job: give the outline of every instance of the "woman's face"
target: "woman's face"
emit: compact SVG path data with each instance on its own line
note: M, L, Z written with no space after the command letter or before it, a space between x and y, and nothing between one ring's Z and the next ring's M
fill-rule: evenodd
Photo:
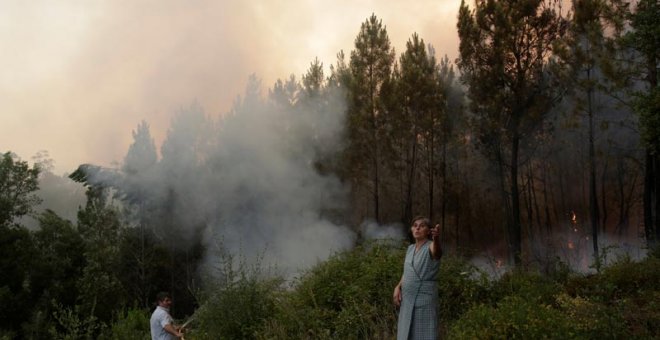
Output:
M427 225L423 219L419 219L414 221L411 227L411 231L414 239L417 240L421 240L428 239L430 232L430 227Z

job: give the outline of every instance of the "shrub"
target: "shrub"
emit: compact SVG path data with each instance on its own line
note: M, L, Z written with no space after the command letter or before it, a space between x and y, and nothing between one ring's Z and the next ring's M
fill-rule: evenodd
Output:
M607 267L600 274L573 278L567 284L565 289L566 294L577 299L584 299L596 307L589 310L592 314L600 310L604 310L602 317L593 316L601 324L618 323L626 327L626 332L636 337L658 337L660 333L660 306L660 284L660 258L651 256L639 262L634 262L627 258L623 258Z
M592 339L601 338L622 338L630 336L628 329L622 315L618 309L599 303L578 297L573 298L564 293L560 293L556 299L560 311L566 315L576 329L583 337Z
M518 296L510 296L501 300L496 307L483 304L472 308L449 328L448 339L538 339L542 338L557 339L566 339L579 338L579 331L571 325L570 321L564 314L548 305L539 304L534 301Z
M530 301L541 304L551 304L555 302L554 296L562 290L562 286L555 281L548 277L544 276L537 272L532 272L516 269L506 273L497 281L493 283L490 294L492 301L496 302L505 297L512 296L517 296Z
M394 287L401 278L403 261L405 248L376 242L360 246L350 251L337 254L303 274L294 284L295 289L282 297L273 320L269 322L266 331L259 336L267 338L327 339L332 338L385 338L393 335L396 324L396 314L391 300Z
M85 313L80 312L80 305L76 305L72 308L63 306L55 301L52 301L54 309L53 316L55 323L49 330L52 339L70 340L75 339L91 339L96 337L96 335L103 331L106 325L98 320L95 316L91 315L81 316Z
M272 275L272 268L263 268L263 254L257 254L256 261L250 261L241 253L237 256L227 253L220 239L214 254L218 262L208 263L203 274L202 289L190 293L196 294L199 305L193 315L186 319L185 338L189 340L222 339L253 339L274 311L277 297L282 290L283 279L278 275Z
M463 259L458 257L443 257L441 261L440 272L438 276L439 298L439 313L441 320L446 322L454 320L458 318L466 311L473 306L483 303L490 300L489 293L490 285L487 274L475 266Z
M102 340L146 340L151 339L150 332L150 315L147 310L137 309L131 309L119 313L115 316L115 320L103 334L98 338Z
M567 283L566 288L567 292L573 296L581 296L604 302L612 302L626 296L645 294L645 292L658 291L658 282L660 282L660 258L653 257L649 257L639 262L633 262L628 258L624 258L614 263L606 268L598 275L592 275L574 278Z
M449 338L528 339L543 338L558 339L609 338L658 338L660 319L659 258L649 258L639 263L623 258L593 276L578 276L564 271L559 275L543 275L539 272L519 270L508 272L495 281L490 281L486 274L463 259L446 256L441 263L438 285L440 296L440 313L442 333ZM230 279L216 286L196 315L195 327L186 338L191 339L390 339L395 337L396 314L391 301L393 287L401 277L405 246L371 243L333 256L309 270L284 289L281 280L265 278L256 269L249 273L244 265L239 272L228 271Z
M217 287L195 314L195 327L190 330L190 339L253 339L255 335L264 325L266 320L273 314L276 303L275 299L281 283L281 279L262 279L254 275L241 275L237 280L231 282L224 286Z
M660 338L660 291L656 290L636 297L622 299L617 306L632 336L636 338L652 338L656 339Z

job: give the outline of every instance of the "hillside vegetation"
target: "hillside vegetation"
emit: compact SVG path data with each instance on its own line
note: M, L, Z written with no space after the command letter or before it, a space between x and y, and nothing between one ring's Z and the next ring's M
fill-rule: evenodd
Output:
M578 274L558 262L550 272L542 273L532 268L510 271L497 278L490 277L483 271L463 259L449 256L443 258L438 283L440 298L441 335L450 339L525 339L548 338L555 339L622 338L653 339L660 335L660 260L657 252L638 262L622 256L596 274ZM392 288L400 277L405 245L395 246L379 243L365 245L348 252L340 253L316 266L291 283L285 284L283 280L261 275L257 267L246 267L232 273L233 280L210 291L190 323L186 339L395 339L397 312L391 302ZM148 336L148 311L130 311L118 319L104 336L113 339L142 339Z

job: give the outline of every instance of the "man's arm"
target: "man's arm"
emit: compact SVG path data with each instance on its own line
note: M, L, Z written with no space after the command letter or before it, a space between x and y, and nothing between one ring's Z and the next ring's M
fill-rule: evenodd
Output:
M170 323L171 324L166 324L163 328L169 333L176 337L181 337L184 335L180 332Z

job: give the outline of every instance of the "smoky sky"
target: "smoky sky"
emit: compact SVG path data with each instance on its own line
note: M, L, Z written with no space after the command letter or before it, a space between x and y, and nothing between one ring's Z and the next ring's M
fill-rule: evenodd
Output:
M27 160L40 150L47 150L55 161L55 173L72 172L80 163L92 163L110 166L120 161L131 140L130 130L143 119L149 122L155 139L159 144L164 140L170 120L177 110L193 101L199 102L209 115L220 116L227 113L236 97L243 89L250 74L257 74L267 86L294 73L299 79L317 56L327 71L341 49L348 55L361 24L374 12L386 26L393 45L400 54L406 42L415 32L436 48L437 54L455 58L457 49L455 25L459 1L304 1L300 0L280 1L199 1L151 0L84 1L80 0L42 1L5 0L0 3L0 58L3 68L0 82L0 150L10 150Z

